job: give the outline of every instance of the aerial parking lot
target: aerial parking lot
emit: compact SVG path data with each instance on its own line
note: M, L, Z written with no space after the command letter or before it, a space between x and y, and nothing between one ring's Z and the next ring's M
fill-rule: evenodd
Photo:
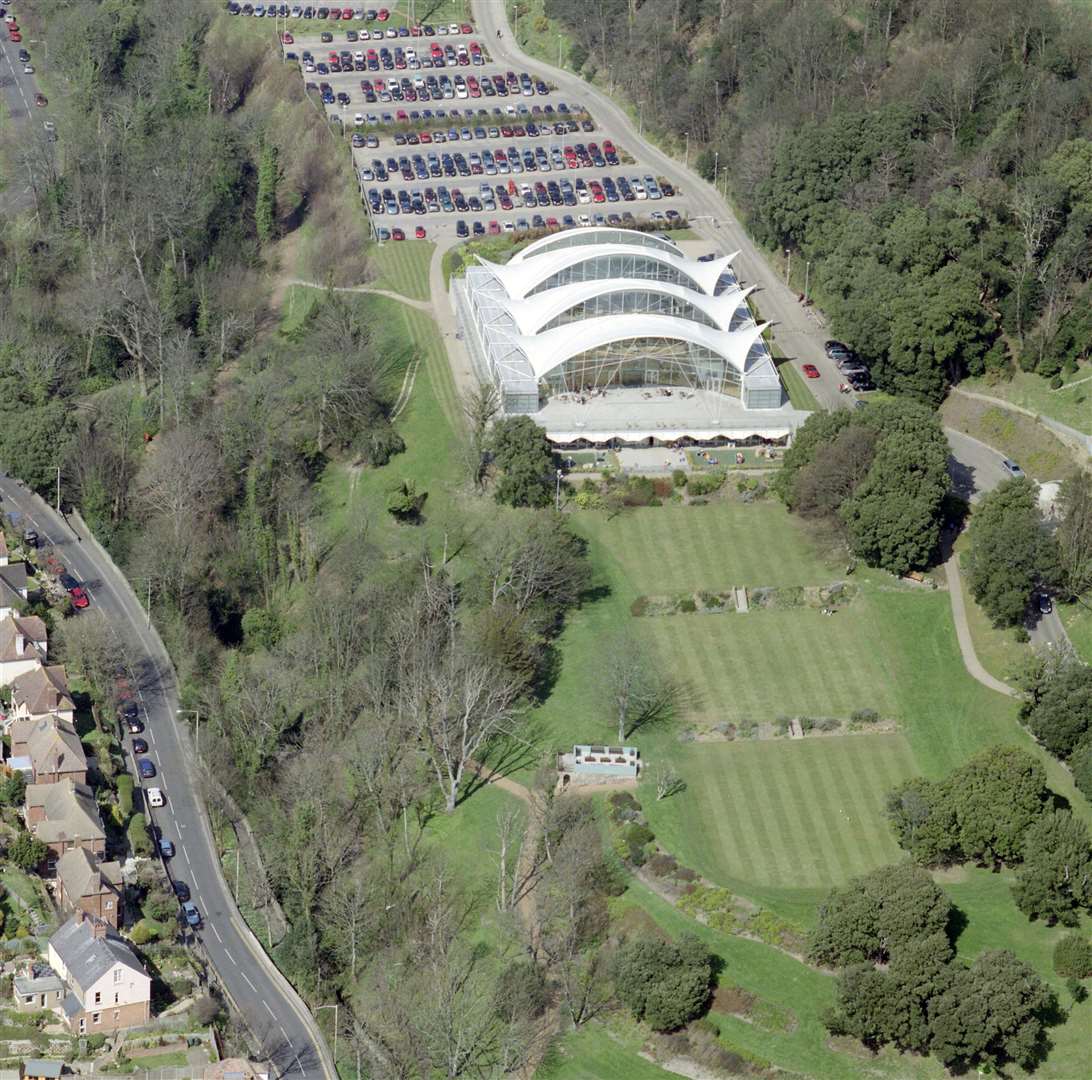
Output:
M469 22L396 26L393 13L352 8L312 10L312 17L277 30L285 62L297 64L310 96L323 108L333 131L344 138L377 239L452 238L534 229L645 222L680 225L688 215L684 196L671 183L640 161L582 105L532 69L516 70L493 61L488 44ZM297 6L305 14L306 6L288 5L290 19ZM347 26L345 11L355 17Z

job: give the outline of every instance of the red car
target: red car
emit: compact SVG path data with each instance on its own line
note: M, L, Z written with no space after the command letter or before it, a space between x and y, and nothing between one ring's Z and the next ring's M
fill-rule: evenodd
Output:
M474 33L473 28L469 23L463 23L460 28L462 34L467 35Z
M420 37L424 34L422 28L419 24L414 26L410 27L410 35L413 37Z
M390 13L388 9L384 8L380 8L377 13L376 17L378 21L383 22L388 21Z
M415 238L420 239L426 238L426 231L425 227L421 225L417 225L415 228Z
M43 94L39 93L35 95L35 105L38 107L46 107L48 104L48 100Z
M69 593L74 607L78 609L83 609L88 607L90 602L89 597L81 586L75 586Z
M342 9L342 20L351 20L353 17L353 9L348 7Z
M340 21L341 17L341 10L336 8L332 8L329 12L328 17L333 20L337 20Z
M803 372L808 379L816 379L820 378L820 373L817 367L813 364L808 363L802 365Z
M287 45L288 44L294 44L294 38L292 34L288 32L284 32L282 35L282 43Z
M405 235L402 229L398 228L393 228L391 234L392 240L401 241L405 239Z
M501 232L501 227L498 221L492 220L488 224L487 229L488 235L499 235Z
M9 41L14 43L18 43L22 42L21 33L14 29L9 30Z

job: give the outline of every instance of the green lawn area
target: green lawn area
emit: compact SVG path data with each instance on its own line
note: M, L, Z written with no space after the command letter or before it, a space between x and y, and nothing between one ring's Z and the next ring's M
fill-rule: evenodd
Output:
M971 595L964 575L962 583L969 627L977 656L988 672L1003 681L1012 682L1015 675L1032 655L1032 645L1016 641L1013 628L1001 628L994 626L989 617ZM963 555L969 548L965 532L957 543L957 550Z
M664 1080L677 1074L667 1072L639 1055L644 1035L640 1028L617 1017L612 1017L605 1021L595 1020L567 1033L554 1044L548 1057L535 1073L536 1080Z
M883 801L890 788L917 773L910 745L902 734L894 733L723 743L696 743L677 748L671 758L688 785L684 792L659 802L649 789L641 800L657 838L687 865L728 886L825 889L884 864L900 860L900 852L883 815Z
M392 299L363 295L360 300L374 319L394 328L393 337L406 341L410 358L420 357L412 394L396 425L406 444L406 450L381 468L354 470L339 462L328 467L321 481L323 513L327 526L335 535L346 529L366 528L400 539L406 550L420 551L426 536L431 537L442 526L463 478L455 432L460 424L459 406L442 340L431 316ZM402 480L410 480L429 495L423 510L424 526L398 525L385 509L387 493Z
M371 251L370 260L376 271L376 278L370 283L375 287L399 293L413 299L429 300L429 267L436 245L427 241L412 240L404 242L391 242L375 246Z
M1064 386L1056 390L1052 389L1048 380L1034 373L1016 371L1010 380L992 381L982 378L967 379L960 384L963 388L999 398L1059 421L1086 433L1092 434L1092 365L1084 364L1069 376L1063 376Z
M954 393L949 395L940 410L944 424L980 440L1020 464L1026 473L1037 481L1061 480L1076 468L1075 453L1037 420L1023 414Z
M1070 639L1079 655L1088 663L1092 664L1092 608L1081 604L1061 605L1060 612L1062 620Z
M804 411L819 411L820 407L805 379L797 369L784 356L779 348L771 343L771 350L774 356L778 371L793 408Z

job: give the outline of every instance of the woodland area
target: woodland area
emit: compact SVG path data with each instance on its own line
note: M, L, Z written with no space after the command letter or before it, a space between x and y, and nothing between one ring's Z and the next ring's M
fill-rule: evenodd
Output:
M877 386L936 405L964 375L1007 372L1015 365L1051 378L1087 357L1092 335L1092 138L1092 24L1081 6L1038 0L892 0L795 2L791 0L546 0L545 11L573 37L572 64L642 108L643 124L674 146L687 131L693 160L706 179L722 178L753 235L770 248L794 251L799 268L810 261L810 293L831 319L831 329L871 361Z

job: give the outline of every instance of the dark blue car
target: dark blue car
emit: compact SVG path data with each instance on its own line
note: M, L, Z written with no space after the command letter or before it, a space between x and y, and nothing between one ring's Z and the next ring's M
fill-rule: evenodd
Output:
M151 760L146 758L142 758L137 761L139 774L142 779L150 779L156 777L156 770L155 766Z

